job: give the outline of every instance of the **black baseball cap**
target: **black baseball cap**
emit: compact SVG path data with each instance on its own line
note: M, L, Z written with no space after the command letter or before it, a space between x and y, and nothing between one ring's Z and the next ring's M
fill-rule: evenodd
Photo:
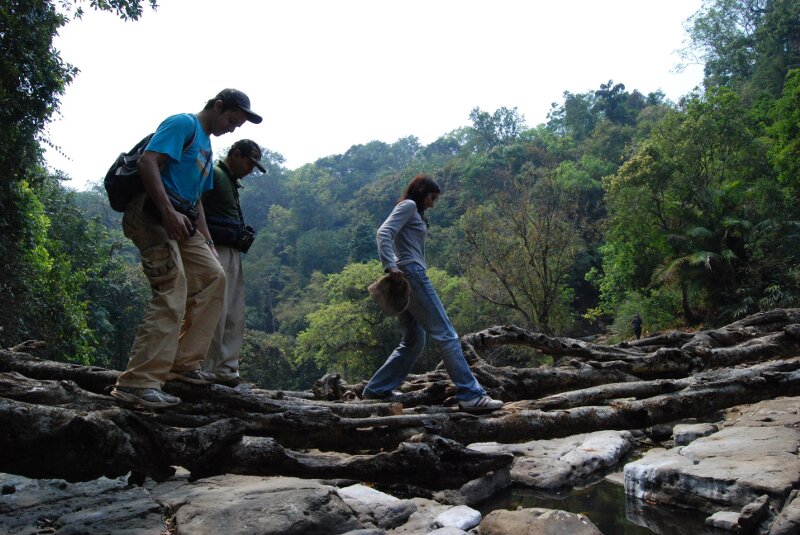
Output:
M221 100L227 104L232 104L240 108L245 113L247 120L255 124L258 124L262 122L262 117L250 109L250 99L246 94L236 89L230 88L226 88L218 93L215 98L215 100Z
M260 161L263 153L257 143L249 139L242 139L235 142L231 147L230 151L237 150L244 156L249 158L262 173L266 173L266 170Z

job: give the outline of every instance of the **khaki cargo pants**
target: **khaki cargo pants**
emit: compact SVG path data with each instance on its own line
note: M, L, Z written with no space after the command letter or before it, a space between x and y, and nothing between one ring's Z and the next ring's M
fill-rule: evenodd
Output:
M179 241L169 239L163 226L141 208L147 196L142 193L129 204L123 218L124 235L132 240L140 252L143 269L151 285L152 296L134 341L127 369L118 379L117 385L140 388L160 388L167 379L168 372L200 369L210 344L223 303L225 288L225 277L222 267L199 232L187 240Z
M213 373L220 379L235 379L239 377L239 359L244 336L245 324L245 296L244 279L240 251L236 248L219 245L217 249L226 277L225 300L203 368L205 371Z

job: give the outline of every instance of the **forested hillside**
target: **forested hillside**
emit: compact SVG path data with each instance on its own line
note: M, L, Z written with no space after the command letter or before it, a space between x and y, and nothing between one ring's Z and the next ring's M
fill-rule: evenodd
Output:
M263 161L267 174L245 178L241 209L259 236L246 258L247 330L242 375L266 388L304 388L327 371L341 372L349 382L368 377L384 359L399 337L395 319L385 318L369 298L365 287L381 273L375 249L375 231L412 177L423 171L437 178L444 193L428 217L432 226L428 246L430 275L461 334L505 322L555 335L582 336L603 331L616 338L630 337L630 317L641 314L646 331L721 325L763 309L799 306L800 282L800 0L711 0L687 23L691 41L685 53L705 62L704 87L672 103L660 93L643 94L635 89L636 80L607 80L592 88L567 88L542 125L530 126L512 105L495 110L465 110L471 125L448 132L425 147L413 135L393 142L370 141L294 170L284 168L282 155L265 149ZM26 14L38 24L22 25L8 8L0 8L3 50L0 162L5 175L0 187L0 250L5 268L0 275L0 346L7 347L29 338L46 340L49 357L122 368L149 292L134 250L121 234L119 217L108 205L101 187L87 192L69 192L60 176L47 176L41 158L41 126L58 106L58 97L75 73L51 47L52 34L67 21L43 4ZM495 363L531 364L537 357L520 351L494 354ZM19 77L28 77L35 91L20 97ZM419 365L431 367L438 357L429 351ZM133 9L139 1L110 3Z

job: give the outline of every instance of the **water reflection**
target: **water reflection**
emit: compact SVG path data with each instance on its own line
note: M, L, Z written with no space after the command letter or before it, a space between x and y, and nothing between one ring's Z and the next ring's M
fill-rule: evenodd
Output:
M655 533L665 535L713 535L726 533L705 527L704 522L707 515L697 511L650 505L637 499L626 497L623 486L603 480L589 487L574 490L564 494L548 494L526 488L516 487L497 495L479 507L480 512L485 515L496 509L538 508L557 509L586 515L604 535L649 535Z

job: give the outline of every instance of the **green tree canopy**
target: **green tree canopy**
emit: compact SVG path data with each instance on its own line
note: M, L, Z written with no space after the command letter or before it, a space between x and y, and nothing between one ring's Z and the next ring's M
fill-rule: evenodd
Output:
M0 307L18 312L0 317L0 345L7 347L30 337L45 339L55 346L53 354L76 360L91 359L93 335L87 323L88 309L80 294L85 286L87 272L75 268L67 247L69 240L59 241L60 222L52 220L41 199L52 185L43 165L44 128L58 108L61 95L77 73L77 69L64 61L53 45L53 37L69 20L69 15L81 16L81 2L60 2L61 13L54 2L41 0L21 1L11 0L0 5L0 97L0 167L4 175L0 183L0 253L5 267L0 277ZM141 14L144 3L139 0L89 1L90 8L113 11L124 19L137 19ZM50 205L57 204L51 195Z

